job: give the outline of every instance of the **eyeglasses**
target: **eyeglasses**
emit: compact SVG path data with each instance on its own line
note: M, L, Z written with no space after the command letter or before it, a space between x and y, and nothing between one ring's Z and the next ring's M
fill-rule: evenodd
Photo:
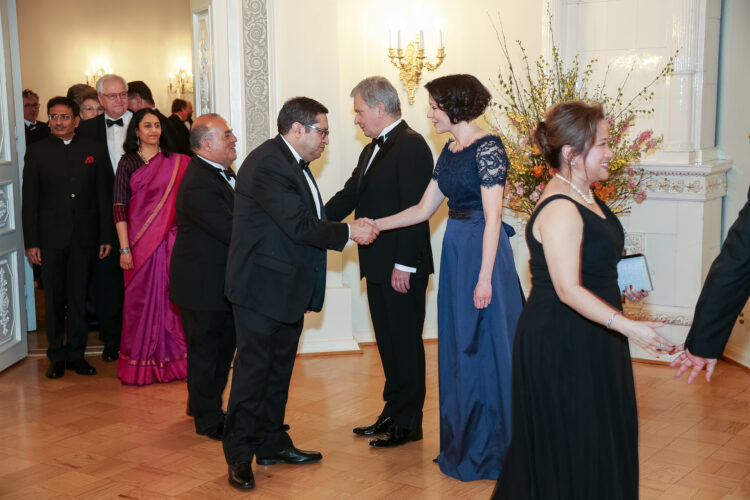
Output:
M99 112L100 111L104 111L104 108L100 106L85 106L80 109L83 111L95 111Z
M330 133L328 129L318 127L314 125L306 124L304 124L304 127L308 128L313 129L321 133L323 139L325 139L329 134Z
M128 93L126 92L119 92L121 93L99 94L110 100L114 100L118 98L122 99L126 99L128 97Z
M70 114L50 114L49 117L50 121L55 121L59 119L59 120L64 121L68 121L72 119L72 115Z

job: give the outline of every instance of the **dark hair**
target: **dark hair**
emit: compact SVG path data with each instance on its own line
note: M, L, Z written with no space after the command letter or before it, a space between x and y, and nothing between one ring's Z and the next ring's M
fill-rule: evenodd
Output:
M80 106L86 98L91 98L88 94L93 93L95 99L97 95L96 89L86 84L82 83L78 83L71 86L67 91L67 97L77 102Z
M545 120L540 122L534 132L534 138L549 166L554 168L559 169L562 163L562 146L571 145L579 155L585 156L595 141L599 122L604 119L604 112L601 104L589 104L579 101L569 101L554 105L546 113Z
M39 101L39 97L33 90L29 89L24 89L22 92L22 97L25 98L35 98Z
M277 120L277 124L278 132L282 135L286 134L291 128L293 123L297 122L306 125L312 125L316 123L318 114L327 114L328 110L324 105L313 99L305 97L294 97L285 102L280 111Z
M187 108L187 101L178 98L173 100L171 110L172 113L176 113L181 111Z
M67 97L61 96L57 96L50 99L47 104L47 113L49 114L51 108L57 105L62 105L70 108L74 117L79 116L79 106L74 100Z
M131 98L135 96L141 97L145 101L149 103L154 104L154 100L150 88L142 81L132 81L127 84L128 90L128 97Z
M456 74L438 78L426 83L425 87L440 109L446 113L453 124L463 121L471 121L483 114L491 100L491 95L488 89L473 75L465 74Z
M152 109L144 108L134 113L132 118L128 126L123 148L126 153L137 152L139 148L139 143L136 131L144 117L149 114L157 117L160 123L161 133L159 140L159 146L165 157L174 151L170 140L166 131L166 119L159 113Z
M92 99L98 101L98 94L95 89L92 88L84 90L80 93L79 93L77 98L72 98L78 102L81 106L85 100Z

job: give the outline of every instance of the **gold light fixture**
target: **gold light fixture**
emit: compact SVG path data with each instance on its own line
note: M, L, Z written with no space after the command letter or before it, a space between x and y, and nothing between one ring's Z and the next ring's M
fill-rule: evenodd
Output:
M96 87L96 84L99 79L106 74L110 74L114 72L109 65L108 61L104 62L99 56L97 59L91 63L91 70L87 69L85 72L86 79L86 83L92 87Z
M420 30L418 36L414 42L407 44L405 49L402 48L401 37L401 31L397 30L396 34L397 42L394 49L392 31L389 35L389 43L388 56L393 65L399 70L399 76L406 91L407 91L409 104L413 104L415 92L419 85L423 69L433 71L441 65L445 57L445 51L442 36L442 30L438 31L438 46L436 57L436 62L432 63L426 60L424 46L424 31Z
M178 62L176 71L172 73L169 73L169 80L168 91L171 99L180 98L182 99L192 98L194 90L192 74L187 67L183 59Z

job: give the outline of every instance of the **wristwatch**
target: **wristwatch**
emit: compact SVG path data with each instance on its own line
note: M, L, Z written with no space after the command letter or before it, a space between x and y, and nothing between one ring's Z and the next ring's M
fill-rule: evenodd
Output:
M122 247L124 248L120 248L119 251L120 255L123 255L131 253L131 251L129 247Z

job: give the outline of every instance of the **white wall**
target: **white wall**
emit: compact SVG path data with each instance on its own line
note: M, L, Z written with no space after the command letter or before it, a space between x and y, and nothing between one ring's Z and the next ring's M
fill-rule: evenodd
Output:
M97 57L108 60L113 71L128 80L144 80L151 89L158 108L168 116L171 111L171 100L168 95L168 74L174 71L178 60L183 59L190 67L192 59L190 5L189 0L129 0L125 3L94 0L77 0L70 2L55 0L23 0L17 3L22 77L23 88L32 88L40 97L40 118L46 121L46 101L53 96L66 94L68 87L76 83L85 83L85 72Z

